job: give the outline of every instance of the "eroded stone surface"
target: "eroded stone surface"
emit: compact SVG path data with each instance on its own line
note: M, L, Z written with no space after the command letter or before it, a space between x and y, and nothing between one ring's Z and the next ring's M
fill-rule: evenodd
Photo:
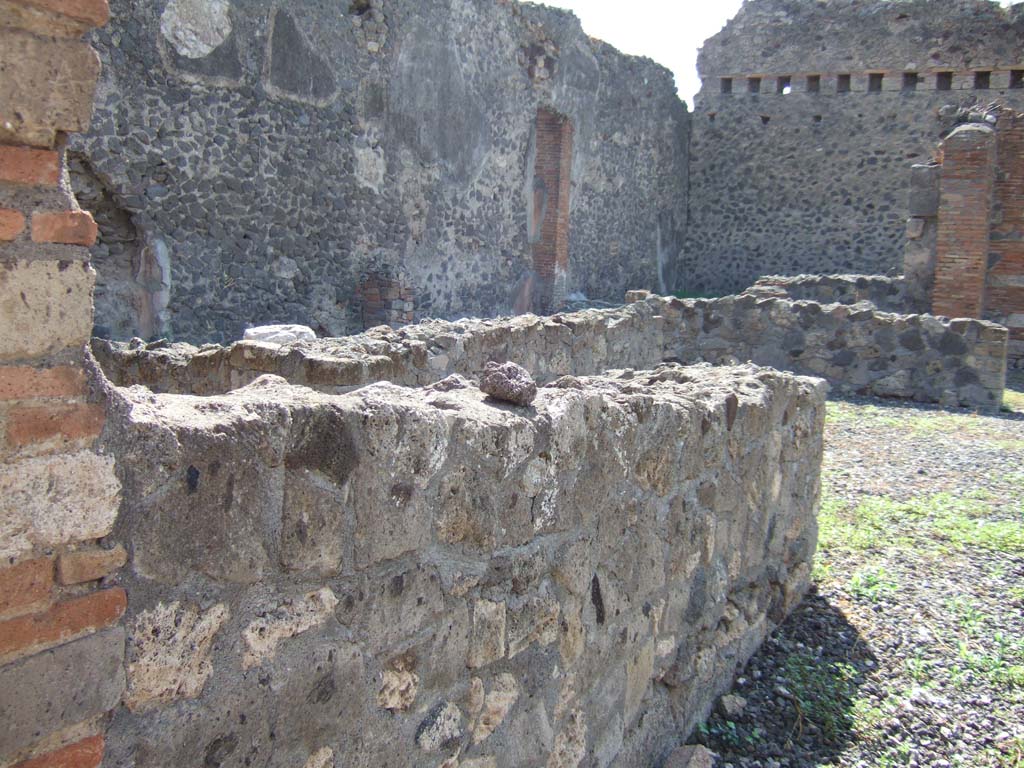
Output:
M338 601L331 589L327 587L291 602L283 604L266 616L255 619L243 630L242 637L247 648L243 656L242 664L245 669L261 663L275 654L278 644L282 641L313 629L329 620Z
M213 665L210 658L213 640L231 613L223 603L204 611L192 606L175 602L168 605L160 605L137 616L129 632L127 674L129 687L124 701L130 709L141 710L166 705L178 699L192 699L199 696L213 671Z
M206 57L225 42L232 30L229 0L169 0L160 18L160 32L181 56L193 59Z
M119 454L126 491L116 535L133 554L133 568L118 575L134 598L129 627L161 605L225 606L232 616L218 630L210 659L215 669L196 699L161 708L159 728L140 712L116 717L107 739L112 761L143 764L154 756L188 765L226 754L236 737L256 764L273 759L301 767L327 745L337 765L456 766L475 760L500 768L529 764L618 766L647 767L708 711L740 665L806 590L813 542L824 412L824 384L752 366L722 368L664 365L652 370L614 370L600 377L566 376L540 389L530 409L496 407L476 386L419 390L381 382L345 395L324 394L268 375L229 394L204 398L115 390L105 447ZM330 509L329 524L299 525L294 509ZM316 505L284 489L296 477L323 494ZM221 529L232 534L210 551L191 542ZM193 674L186 661L171 682ZM256 488L239 502L242 481Z
M87 451L70 454L30 458L0 465L0 558L13 557L30 550L34 546L53 547L72 542L101 538L110 532L116 518L121 487L114 473L114 459Z

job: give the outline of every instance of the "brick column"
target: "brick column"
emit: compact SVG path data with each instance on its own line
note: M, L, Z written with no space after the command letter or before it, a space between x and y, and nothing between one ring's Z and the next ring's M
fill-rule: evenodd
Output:
M932 300L933 314L954 317L981 318L989 250L989 238L996 158L996 141L994 132L988 125L968 124L956 128L944 142L941 178L934 286Z
M108 20L107 0L6 0L0 38L0 374L0 764L30 768L98 766L103 757L103 716L119 704L123 686L124 633L119 625L127 600L123 590L103 587L103 580L125 562L124 549L99 546L113 525L120 491L111 459L94 453L93 445L104 423L104 409L91 400L86 372L86 346L91 332L93 275L87 248L97 236L91 215L80 210L70 192L63 149L65 134L88 128L99 61L80 35Z
M993 217L989 248L992 265L988 272L985 303L985 318L1007 325L1010 333L1009 348L1010 365L1016 368L1024 368L1024 116L1007 109L1000 114L997 126L997 172L995 181Z
M539 225L539 236L532 244L533 265L539 279L537 309L542 312L550 311L564 296L565 280L568 271L569 215L573 134L573 127L570 119L549 109L540 109L537 114L534 183L533 218Z

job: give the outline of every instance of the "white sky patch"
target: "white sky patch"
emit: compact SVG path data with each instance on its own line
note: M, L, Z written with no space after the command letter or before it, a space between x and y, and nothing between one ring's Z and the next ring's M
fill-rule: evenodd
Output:
M586 34L607 42L625 53L647 56L674 72L678 93L692 109L694 96L701 86L696 71L697 51L704 41L718 32L739 10L743 0L608 0L539 0L548 5L572 10L581 21ZM1023 0L1001 0L1005 7Z

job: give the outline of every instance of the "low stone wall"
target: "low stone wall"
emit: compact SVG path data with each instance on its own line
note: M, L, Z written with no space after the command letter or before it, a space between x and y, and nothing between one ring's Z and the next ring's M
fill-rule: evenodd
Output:
M881 275L807 275L785 276L772 275L762 277L743 293L765 298L781 298L812 301L824 304L837 303L850 305L866 302L881 311L905 314L928 312L927 301L920 301L912 297L904 277L889 277Z
M669 366L649 372L612 372L600 378L562 378L542 390L531 408L496 403L457 379L419 391L381 383L345 396L325 395L269 376L228 395L202 398L117 390L104 442L119 459L125 498L114 535L132 551L131 565L116 579L128 594L127 694L107 734L108 766L223 765L286 766L651 766L683 739L763 639L805 593L815 544L825 384L751 366L723 368Z
M591 375L612 368L650 368L666 360L723 363L747 361L825 378L840 393L902 398L981 408L999 408L1005 383L1007 329L977 320L951 320L924 315L892 315L849 306L746 296L707 300L680 300L631 291L629 305L613 309L596 309L542 318L531 315L495 320L431 321L400 329L378 328L356 336L279 346L253 342L198 348L182 344L136 347L97 341L93 348L110 379L122 385L142 384L156 391L201 394L221 393L245 385L266 372L330 393L343 393L378 380L420 387L454 373L477 377L488 360L520 362L542 383L564 374Z

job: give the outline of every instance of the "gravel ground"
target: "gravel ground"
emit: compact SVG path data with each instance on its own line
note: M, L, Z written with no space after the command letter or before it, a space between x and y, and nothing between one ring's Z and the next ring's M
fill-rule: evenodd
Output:
M1024 379L1013 379L1004 412L987 415L898 402L870 400L830 401L827 426L820 541L812 593L742 671L732 691L747 702L737 714L735 701L727 700L693 738L716 752L718 767L843 766L883 768L903 766L1024 768Z

